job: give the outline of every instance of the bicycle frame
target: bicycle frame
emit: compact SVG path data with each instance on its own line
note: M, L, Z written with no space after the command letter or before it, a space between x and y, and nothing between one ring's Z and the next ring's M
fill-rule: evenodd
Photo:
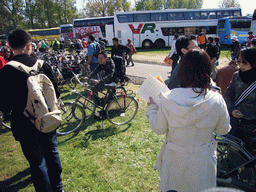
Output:
M223 183L235 185L236 186L247 191L256 191L256 187L254 183L254 185L249 185L248 183L236 178L232 177L234 175L240 170L244 170L247 168L256 168L256 157L254 157L248 152L244 146L244 143L239 139L233 136L227 135L229 136L217 136L221 139L216 139L217 142L223 141L230 144L233 147L239 151L243 154L248 158L248 161L245 162L238 166L237 166L230 170L226 173L221 175L221 177L218 177L217 180Z

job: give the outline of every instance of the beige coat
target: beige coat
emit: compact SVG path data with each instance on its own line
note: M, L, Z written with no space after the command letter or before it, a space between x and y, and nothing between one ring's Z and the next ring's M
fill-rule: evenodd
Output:
M216 186L216 145L213 133L220 134L220 135L227 134L230 130L229 120L230 120L226 105L224 100L220 94L209 90L206 95L197 97L198 94L194 93L191 88L177 88L165 93L161 97L161 103L158 107L155 103L149 106L147 112L148 118L150 125L156 134L166 134L166 139L159 153L155 168L160 171L160 191L165 192L169 190L175 190L179 192L198 192Z

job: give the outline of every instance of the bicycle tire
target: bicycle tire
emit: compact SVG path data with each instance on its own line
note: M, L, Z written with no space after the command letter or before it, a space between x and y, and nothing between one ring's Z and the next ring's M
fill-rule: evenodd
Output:
M67 80L67 82L68 86L72 89L75 89L77 84L76 80L73 76L71 79Z
M2 119L2 125L6 128L11 129L10 114L5 114L5 115L0 112L1 114L0 118ZM5 118L6 117L8 118Z
M3 120L2 125L6 128L11 129L11 125L10 121L6 121L4 122Z
M132 96L128 95L124 96L123 95L119 95L109 103L106 108L106 116L109 121L113 124L117 125L121 125L125 124L129 122L134 118L137 113L138 109L138 101Z
M62 116L62 120L61 124L57 130L56 130L58 135L65 135L71 133L75 131L81 126L84 121L85 115L84 109L81 106L74 103L65 103L63 104L65 105L61 106Z
M232 61L231 51L227 51L227 55L226 56L229 61Z
M229 172L239 166L245 163L251 159L250 154L243 150L244 149L234 142L228 140L224 138L225 139L216 139L218 145L217 146L217 176L218 174L217 184L218 186L227 187L231 187L233 188L244 189L237 186L233 183L225 183L223 179L218 179L223 177L220 176L222 175ZM238 180L244 183L248 184L248 186L255 186L256 171L255 166L250 166L252 167L244 167L243 169L239 169L226 177L230 177L234 180Z

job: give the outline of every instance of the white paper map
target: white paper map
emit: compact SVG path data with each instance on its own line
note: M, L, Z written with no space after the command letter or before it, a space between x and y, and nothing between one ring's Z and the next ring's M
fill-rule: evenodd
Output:
M153 101L158 105L160 104L160 96L162 92L167 92L169 91L168 87L164 84L162 83L151 75L148 75L147 79L145 80L137 92L137 94L138 94L144 98L145 100L149 102L149 97L152 97Z

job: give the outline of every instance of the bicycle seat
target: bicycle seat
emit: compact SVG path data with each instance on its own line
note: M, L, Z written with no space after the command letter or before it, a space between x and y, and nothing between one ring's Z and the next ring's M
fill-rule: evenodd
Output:
M113 82L112 83L106 84L105 85L106 88L111 89L115 89L117 86L117 84Z

